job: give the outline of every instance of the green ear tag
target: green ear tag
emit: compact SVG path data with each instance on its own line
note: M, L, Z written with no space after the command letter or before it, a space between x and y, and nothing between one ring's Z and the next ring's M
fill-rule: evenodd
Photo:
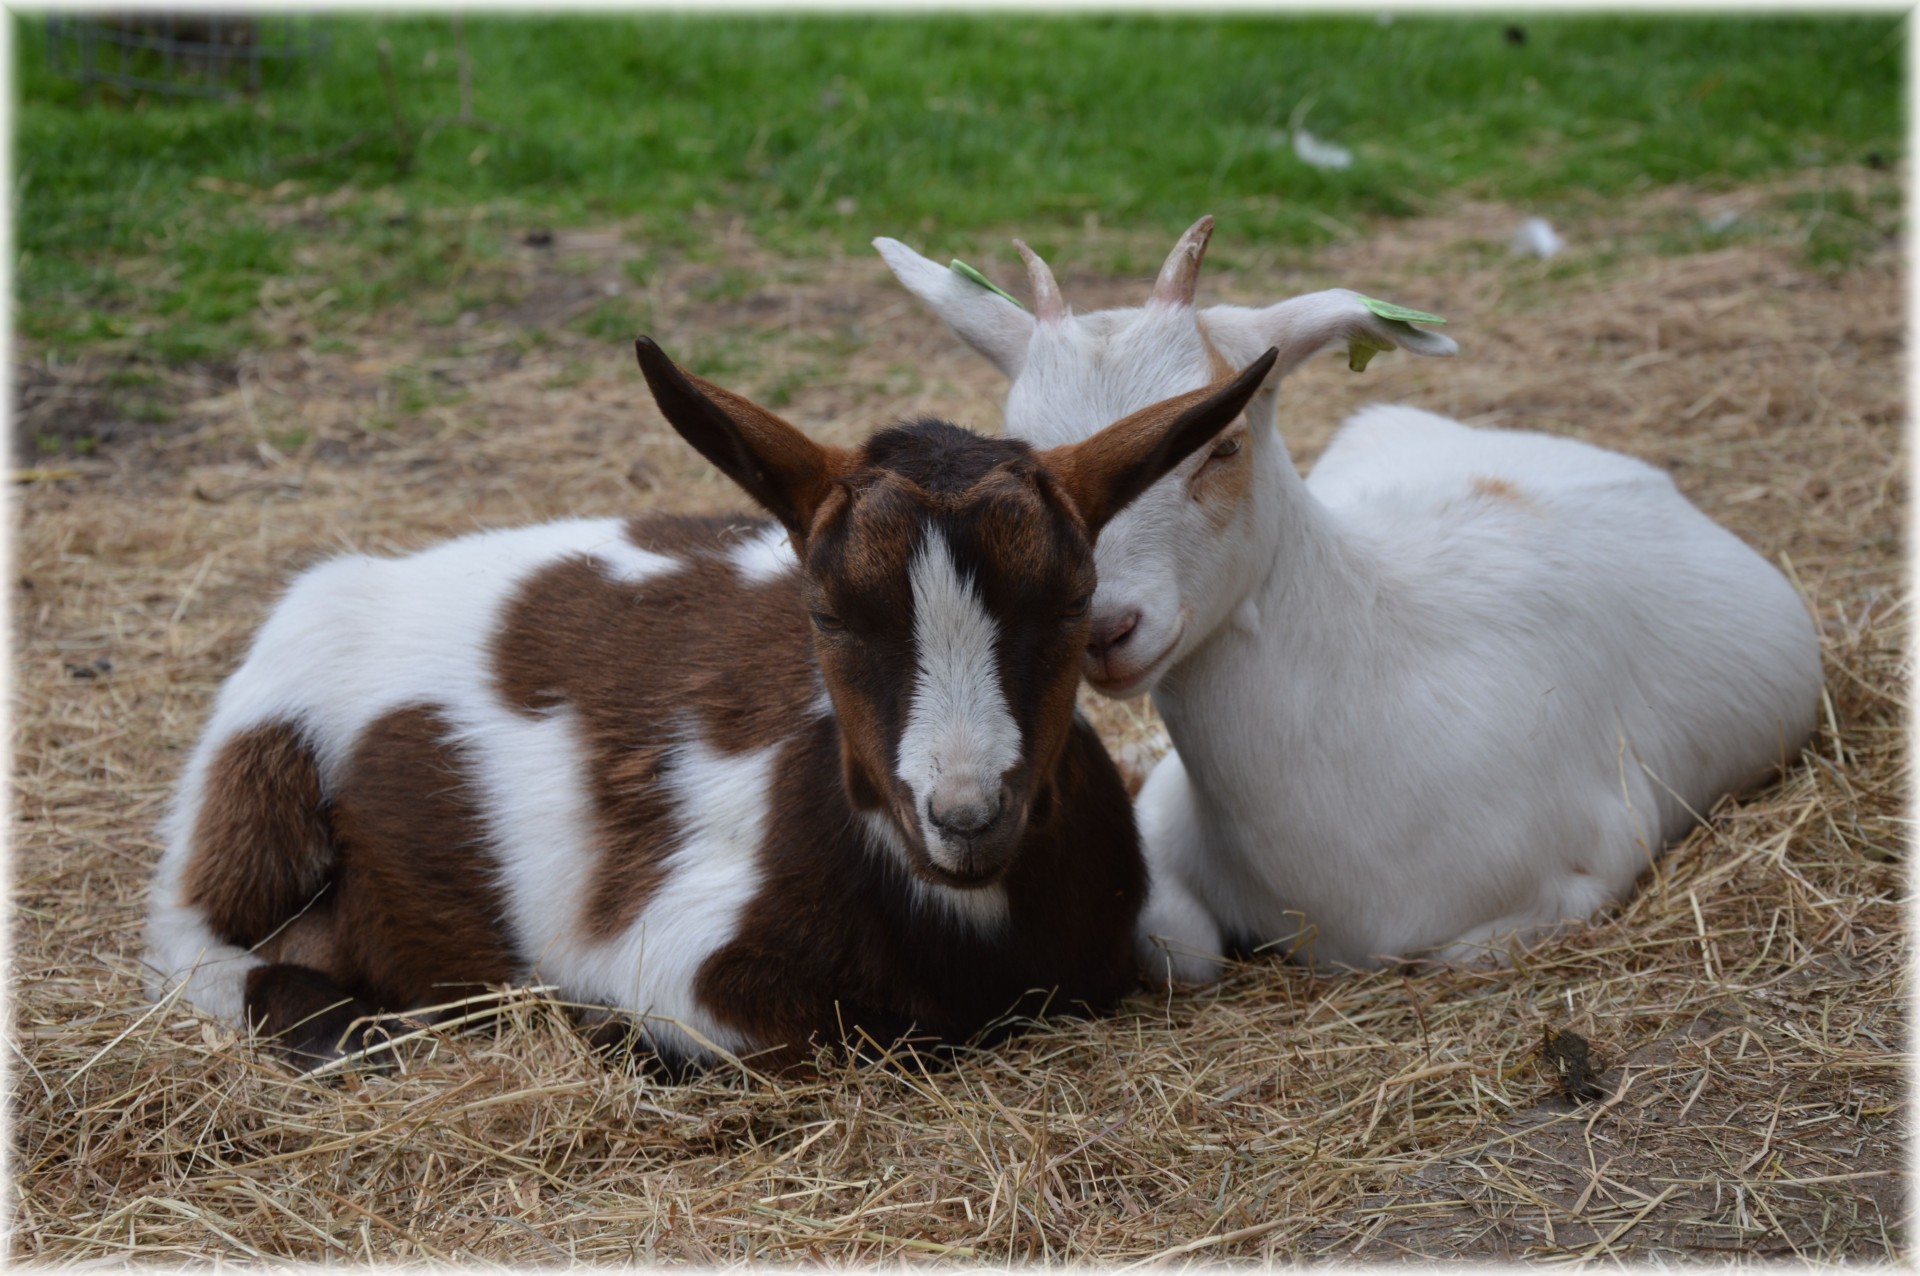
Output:
M1351 372L1363 372L1373 356L1377 353L1396 348L1391 344L1377 341L1368 334L1360 333L1349 337L1349 367Z
M1383 318L1408 322L1418 322L1444 325L1447 321L1441 316L1383 301L1362 295L1356 295L1358 299L1373 313Z
M1445 325L1447 321L1441 316L1356 294L1357 299L1363 303L1371 313L1389 321L1402 323L1417 322ZM1393 344L1379 341L1368 334L1356 333L1349 339L1349 369L1355 373L1364 371L1374 354L1395 348Z
M1023 309L1024 305L1019 300L996 285L976 269L956 258L950 262L950 269L965 279L1002 297Z

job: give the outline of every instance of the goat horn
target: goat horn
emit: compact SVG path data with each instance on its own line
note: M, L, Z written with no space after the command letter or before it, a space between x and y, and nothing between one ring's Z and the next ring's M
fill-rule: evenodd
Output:
M1033 297L1033 308L1037 320L1044 323L1060 322L1065 316L1065 306L1058 284L1046 263L1021 240L1015 238L1014 244L1026 265Z
M1201 217L1182 235L1163 265L1154 288L1153 299L1163 303L1185 306L1192 306L1200 266L1214 227L1214 217L1209 214Z

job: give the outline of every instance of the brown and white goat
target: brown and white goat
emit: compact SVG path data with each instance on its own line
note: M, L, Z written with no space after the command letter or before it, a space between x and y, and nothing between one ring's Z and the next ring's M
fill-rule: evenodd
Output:
M843 1033L964 1040L1011 1012L1107 1007L1136 982L1132 932L1147 883L1128 801L1112 763L1073 705L1095 576L1092 541L1108 518L1239 415L1273 364L1269 354L1235 377L1138 411L1084 442L1043 452L929 419L881 430L856 450L820 446L765 409L680 370L646 339L639 361L669 424L777 519L585 519L471 535L402 559L341 557L297 579L228 683L183 777L154 886L149 934L156 995L174 986L207 1012L255 1022L305 1059L333 1057L355 1018L444 1002L481 987L535 978L638 1018L645 1041L668 1059L700 1063L723 1050L789 1065Z

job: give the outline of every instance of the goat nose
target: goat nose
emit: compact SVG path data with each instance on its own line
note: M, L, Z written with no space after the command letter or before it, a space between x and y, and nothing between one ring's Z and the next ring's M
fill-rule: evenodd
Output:
M1103 617L1096 616L1089 634L1088 647L1091 652L1099 654L1124 644L1138 625L1142 613L1137 607L1124 612Z
M934 826L948 836L960 838L975 838L986 832L997 822L1004 808L1004 790L989 794L976 785L959 785L948 791L936 791L929 800L928 813Z

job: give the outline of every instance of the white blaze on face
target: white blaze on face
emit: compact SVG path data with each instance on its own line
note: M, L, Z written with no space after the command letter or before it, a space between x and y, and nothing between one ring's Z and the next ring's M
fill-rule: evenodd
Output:
M939 859L948 839L933 823L932 814L974 801L998 802L1003 774L1021 760L1021 738L1001 686L995 645L998 629L970 580L960 575L942 532L930 527L910 566L917 665L908 721L900 742L896 776L910 788L928 849Z

